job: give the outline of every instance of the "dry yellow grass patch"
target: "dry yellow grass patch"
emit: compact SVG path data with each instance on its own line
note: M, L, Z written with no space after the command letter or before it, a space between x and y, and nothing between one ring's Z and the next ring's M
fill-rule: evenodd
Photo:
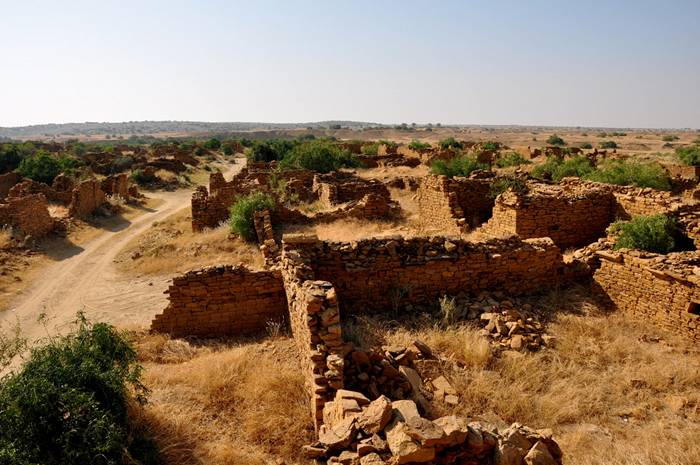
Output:
M304 463L300 456L300 446L313 441L314 433L310 412L310 405L304 385L304 378L291 340L284 338L269 339L265 342L236 345L221 343L198 347L184 341L171 340L163 336L140 335L137 340L137 347L145 368L144 381L151 391L149 404L138 415L137 420L157 442L164 462L170 465L268 465L280 460L289 465Z
M261 269L263 261L257 245L248 243L237 237L230 237L227 225L197 233L191 231L191 217L188 210L182 210L163 221L154 223L150 229L126 246L116 259L118 268L124 273L153 274L161 274L182 272L200 267L224 263L242 263L253 269Z
M441 328L429 322L413 322L409 328L393 322L361 319L352 334L362 334L367 343L405 344L416 338L422 339L451 361L445 364L446 373L460 394L460 404L452 410L439 406L438 411L461 414L470 417L491 417L495 414L507 423L517 422L538 428L552 428L564 452L566 464L631 464L648 465L677 464L688 465L700 463L700 353L696 345L643 324L624 314L605 315L586 304L580 314L561 313L549 324L548 333L557 337L557 348L530 354L506 353L501 356L494 356L473 327L465 326ZM573 295L563 293L558 299L565 300ZM653 336L664 335L660 342Z

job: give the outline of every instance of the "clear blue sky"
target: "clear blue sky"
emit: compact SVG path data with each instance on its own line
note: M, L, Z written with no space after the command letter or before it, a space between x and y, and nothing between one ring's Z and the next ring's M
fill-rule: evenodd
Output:
M700 1L397 1L214 1L66 1L0 0L0 127L55 122L162 120L299 122L335 119L386 122L569 125L629 127L700 127Z

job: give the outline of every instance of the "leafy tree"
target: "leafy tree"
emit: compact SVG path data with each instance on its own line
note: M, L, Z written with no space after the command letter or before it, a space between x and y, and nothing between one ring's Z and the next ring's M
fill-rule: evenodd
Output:
M630 221L617 221L610 226L610 232L617 236L614 249L629 248L643 250L650 252L666 254L676 249L680 232L675 220L662 214L649 216L640 216L636 217Z
M460 157L455 157L446 162L442 160L436 160L431 167L431 173L439 175L444 175L450 177L463 176L467 176L472 172L477 170L488 169L488 164L479 163L475 157L469 156L462 156Z
M254 213L265 209L272 210L275 208L275 201L273 197L262 192L255 192L244 197L238 198L234 204L229 208L229 225L231 232L240 236L247 241L254 241L256 238L256 233L254 225Z
M558 146L562 146L566 145L566 142L559 136L555 134L551 134L546 141L547 144L552 145Z
M110 325L99 323L91 325L80 315L78 330L66 336L50 338L45 345L32 349L30 358L19 371L6 375L0 382L0 463L7 464L79 465L97 463L109 465L122 465L145 462L148 456L154 464L155 446L142 447L148 443L131 423L128 412L129 406L135 400L139 403L145 402L147 390L141 381L141 367L138 363L137 354L124 335Z
M357 161L348 150L343 150L335 144L330 142L316 140L297 145L286 154L280 162L280 166L285 169L293 168L313 170L322 173L326 173L337 170L344 167L353 167L358 165Z
M16 145L12 144L7 144L0 146L0 174L1 174L15 170L19 165L23 157L20 151Z
M685 164L691 166L700 166L700 146L686 146L676 148L675 152L679 159Z
M218 150L221 146L221 141L216 138L212 138L204 142L203 147L209 150L214 150L214 151Z
M234 150L231 146L227 144L223 146L223 154L227 156L230 156L234 154Z
M17 170L21 176L40 182L51 184L56 176L61 173L61 165L58 158L53 156L45 150L39 150L31 157L25 158L21 161Z

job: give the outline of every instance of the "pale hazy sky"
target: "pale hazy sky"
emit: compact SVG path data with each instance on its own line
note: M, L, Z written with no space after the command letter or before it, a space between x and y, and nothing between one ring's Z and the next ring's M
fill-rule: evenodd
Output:
M334 119L385 122L572 125L629 127L700 127L700 1L398 1L251 1L99 1L67 1L0 0L0 127L55 122L167 120L298 122Z

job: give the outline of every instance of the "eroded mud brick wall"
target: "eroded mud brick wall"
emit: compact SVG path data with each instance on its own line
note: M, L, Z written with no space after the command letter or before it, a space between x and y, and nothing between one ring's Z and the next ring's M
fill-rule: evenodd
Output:
M128 200L130 195L129 190L129 183L128 176L125 172L111 176L109 176L101 181L101 188L106 194L118 196L124 199Z
M490 195L491 181L480 179L458 178L449 178L445 176L426 176L418 189L418 202L421 225L427 230L440 230L449 234L465 231L482 223L490 217L494 204L494 200Z
M313 182L313 190L321 201L328 205L335 205L347 202L361 200L366 194L372 194L381 197L390 198L390 193L384 184L380 181L363 179L347 173L337 172L326 174L320 174L315 176Z
M617 308L676 333L700 341L700 277L694 273L696 254L686 252L664 256L629 250L622 252L611 251L600 253L600 266L593 276L594 282L602 293Z
M543 186L539 188L534 185L528 193L505 192L497 198L492 217L479 231L494 237L504 237L515 234L523 238L550 237L562 250L570 247L586 245L605 235L605 230L614 219L614 197L610 191L602 188L594 187L587 189L566 190L558 186Z
M99 181L95 180L87 180L82 182L72 191L71 202L69 206L69 215L74 217L83 218L88 216L95 210L105 202L105 194L101 189Z
M264 271L251 271L242 266L230 266L226 265L194 270L175 278L167 291L170 301L168 307L153 320L151 327L153 331L169 333L174 336L200 336L205 337L238 335L257 333L265 330L268 323L286 320L287 310L287 303L281 277L278 272Z
M17 228L23 233L31 236L36 239L45 236L53 230L54 226L54 222L49 213L47 200L43 194L33 194L22 197L7 198L7 203L0 204L0 225L5 225Z
M295 342L300 353L303 366L306 373L307 384L311 397L311 412L317 429L323 418L323 407L327 401L332 400L337 389L343 388L343 344L338 299L335 290L331 282L316 280L312 269L292 247L282 252L281 267L289 309L290 324ZM317 239L303 236L286 236L286 246L298 245L309 240L314 244Z
M408 239L397 237L393 239L370 239L351 243L314 241L285 243L284 248L291 254L293 250L312 268L315 278L330 281L335 287L343 312L383 311L409 304L435 304L441 295L490 290L499 290L513 294L519 294L554 285L563 279L565 268L559 248L548 238L524 240L514 238L477 243L443 237L415 238Z
M16 173L11 172L0 175L0 201L4 200L8 195L11 188L20 181L21 177Z

